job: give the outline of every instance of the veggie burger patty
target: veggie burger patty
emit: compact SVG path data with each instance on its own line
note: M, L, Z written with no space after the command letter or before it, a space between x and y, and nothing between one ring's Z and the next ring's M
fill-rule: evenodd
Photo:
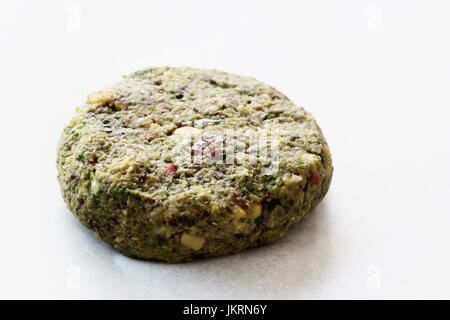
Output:
M69 208L84 226L94 231L97 236L130 257L178 262L188 261L198 257L215 256L238 252L248 247L258 246L278 239L316 207L329 188L333 170L330 152L322 133L311 114L295 104L279 91L250 77L243 77L215 70L205 70L182 67L157 67L135 72L108 89L91 94L64 130L57 151L58 178L64 199Z

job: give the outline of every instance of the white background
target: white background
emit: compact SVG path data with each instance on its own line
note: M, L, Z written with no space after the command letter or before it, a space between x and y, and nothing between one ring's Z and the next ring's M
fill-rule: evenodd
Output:
M448 1L145 1L75 1L2 1L0 5L1 169L0 298L72 298L203 299L404 298L450 298L450 205L450 152L449 147L450 129L450 6ZM56 146L62 130L89 92L99 90L138 68L162 65L213 68L255 77L278 88L313 113L321 126L332 150L335 172L329 193L314 214L273 245L246 251L241 254L176 265L130 260L97 239L76 221L63 203L56 177Z

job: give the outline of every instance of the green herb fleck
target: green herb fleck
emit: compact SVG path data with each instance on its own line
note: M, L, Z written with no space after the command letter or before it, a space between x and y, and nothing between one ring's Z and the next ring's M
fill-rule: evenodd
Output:
M171 163L172 161L172 160L170 156L165 156L163 160L165 163Z

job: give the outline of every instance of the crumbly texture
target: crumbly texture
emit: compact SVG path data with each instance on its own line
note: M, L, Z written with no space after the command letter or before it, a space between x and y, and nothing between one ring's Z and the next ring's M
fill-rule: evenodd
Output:
M175 262L188 261L198 257L215 256L238 252L246 248L269 243L281 237L316 207L329 188L333 171L330 152L322 133L312 116L301 107L297 106L279 91L250 77L243 77L215 70L164 67L147 69L133 73L108 89L91 94L63 132L57 151L58 178L64 199L69 208L84 226L94 231L97 236L130 257ZM250 130L266 132L279 143L279 150L276 155L258 155L254 161L250 161L254 144L244 139L228 141L224 133L232 131L239 137ZM180 157L177 149L180 136L191 138L190 157ZM271 174L263 174L263 169L269 166L276 161L279 169ZM232 151L237 155L234 161L219 161ZM197 151L206 156L200 163L193 160Z

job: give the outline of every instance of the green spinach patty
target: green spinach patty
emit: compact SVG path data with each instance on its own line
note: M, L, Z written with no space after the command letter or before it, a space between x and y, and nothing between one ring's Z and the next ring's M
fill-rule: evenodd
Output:
M213 70L162 67L147 69L133 73L107 89L91 94L64 130L57 151L58 178L64 199L69 208L84 226L94 231L97 236L128 256L143 259L155 259L170 262L183 262L199 257L215 256L238 252L248 247L258 246L278 239L316 207L329 188L333 170L330 152L322 133L312 116L301 107L297 106L279 91L255 79Z

